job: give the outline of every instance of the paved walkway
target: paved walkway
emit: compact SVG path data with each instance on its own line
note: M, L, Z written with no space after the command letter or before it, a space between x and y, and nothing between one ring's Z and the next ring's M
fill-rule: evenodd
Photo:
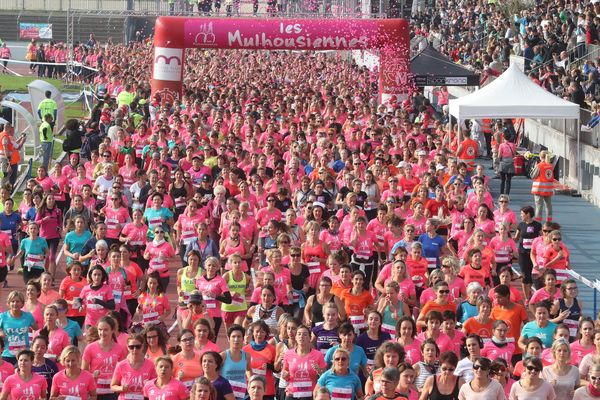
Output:
M600 279L600 209L582 198L577 198L566 195L555 195L552 201L554 218L561 226L563 240L571 254L571 264L573 269L584 277L591 280ZM511 196L511 208L517 212L523 205L534 205L533 197L530 193L531 185L531 180L524 177L515 177L512 181ZM593 291L580 283L580 297L584 302L585 314L595 319L593 304ZM491 179L490 189L496 199L499 192L500 180ZM597 308L600 310L600 300Z

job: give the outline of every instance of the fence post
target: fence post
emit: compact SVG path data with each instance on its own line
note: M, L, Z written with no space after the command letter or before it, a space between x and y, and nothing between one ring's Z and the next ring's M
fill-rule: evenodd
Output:
M594 309L593 318L595 319L597 315L597 290L594 286L594 296L593 294L594 302Z

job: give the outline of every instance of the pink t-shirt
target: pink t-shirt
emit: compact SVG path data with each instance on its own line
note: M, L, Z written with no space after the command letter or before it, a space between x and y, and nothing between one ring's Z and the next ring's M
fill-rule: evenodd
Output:
M112 288L108 285L104 284L97 290L92 289L90 285L86 285L81 291L80 296L82 300L82 304L85 306L86 312L85 324L88 325L93 326L97 325L99 319L108 314L109 310L99 304L95 304L93 300L98 299L104 301L114 300Z
M15 370L15 368L11 363L3 361L1 365L0 366L0 389L1 389L6 378L14 374Z
M226 292L229 292L229 288L226 281L219 275L218 275L207 281L206 276L202 276L196 280L196 286L202 295L207 311L211 317L221 317L221 311L220 302L215 298L222 295Z
M560 290L556 290L556 291L553 296L550 295L545 288L541 288L541 289L536 290L532 296L529 302L529 304L536 304L544 300L550 299L552 296L552 299L558 299L562 297L561 294Z
M495 259L496 263L510 263L512 260L512 256L516 256L518 253L515 241L509 237L506 241L502 241L502 240L499 236L495 236L497 237L492 238L489 245L495 252Z
M143 320L144 325L151 325L159 323L159 317L164 314L165 310L169 308L169 300L167 295L163 293L156 296L152 296L147 293L142 293L139 297L138 301L141 308Z
M515 344L509 341L504 347L499 347L490 340L485 343L483 348L481 351L481 355L492 360L497 358L501 358L508 362L510 366L512 356L515 351Z
M290 348L284 355L284 370L289 371L288 384L288 389L290 393L294 393L292 397L312 397L312 389L315 385L317 380L317 367L323 370L327 367L323 354L319 351L315 349L305 356L301 356L297 354L296 350Z
M106 217L105 221L107 229L106 232L106 237L110 239L118 239L120 232L124 225L129 219L129 213L126 207L120 207L116 209L112 207L108 206L103 208L103 211Z
M127 223L123 228L121 234L129 238L129 245L134 246L141 246L147 243L147 239L148 226L144 224L140 227L136 227L134 223Z
M52 380L51 397L65 396L68 398L78 398L82 400L87 400L90 392L96 390L96 384L93 375L89 372L85 370L82 370L77 378L73 379L66 376L65 370L61 370L54 376Z
M103 350L98 342L94 342L88 345L87 345L83 353L82 359L89 364L89 370L92 374L96 371L100 371L96 380L97 388L97 394L107 394L112 393L110 386L113 373L118 362L124 359L127 353L123 347L117 343L114 343L112 348L107 353Z
M148 381L156 378L156 374L154 364L151 360L145 359L141 367L137 370L132 367L129 361L126 358L118 363L114 371L113 378L122 385L128 385L129 389L126 393L122 392L119 396L119 400L132 399L131 395L143 396L144 384Z
M272 211L270 211L266 208L262 208L257 212L256 219L258 223L259 228L266 227L269 221L272 220L281 221L282 217L282 213L279 209L275 209ZM259 237L263 237L266 236L266 231L260 229Z
M8 399L13 400L34 400L44 398L46 398L47 392L47 382L45 378L35 373L34 372L32 378L27 382L22 379L18 374L14 374L6 378L2 387L2 395L8 395Z
M276 292L276 297L282 300L284 305L289 305L290 303L289 299L287 295L288 284L291 288L291 274L289 269L281 267L279 272L277 274L271 267L267 267L262 269L263 272L268 271L272 272L275 277L274 287Z
M60 355L63 349L71 344L71 340L69 334L61 328L59 328L50 334L48 348L46 352L45 357L51 358L56 361L56 360ZM35 337L39 336L39 329L34 336Z
M593 353L595 350L595 346L591 345L588 349L582 346L579 340L578 340L570 344L571 352L571 364L576 366L580 364L582 360L585 355Z
M413 365L422 359L421 351L421 347L422 341L417 338L414 338L412 343L404 346L406 354L406 361Z
M189 397L188 390L183 383L173 378L172 378L169 383L160 388L156 386L156 379L146 382L143 391L143 395L150 400L184 400Z
M435 340L438 345L440 352L440 354L446 351L452 350L453 346L452 345L452 340L445 334L441 332L440 332L438 337ZM425 332L421 332L417 337L421 342L423 342L428 338L425 336Z
M169 264L167 261L167 259L174 256L175 252L173 248L169 242L164 241L158 245L153 241L146 244L146 252L150 254L151 258L150 259L148 272L159 272L160 277L169 277Z
M342 238L339 233L333 234L328 230L322 230L319 235L319 240L328 244L329 248L331 252L339 251L342 247Z

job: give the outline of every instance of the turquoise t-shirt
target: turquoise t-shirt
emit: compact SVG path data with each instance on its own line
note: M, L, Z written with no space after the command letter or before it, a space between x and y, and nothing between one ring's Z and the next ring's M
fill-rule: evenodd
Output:
M350 371L357 374L361 365L366 366L367 364L367 357L365 352L363 348L354 344L352 353L350 354L349 367ZM332 364L334 352L339 348L339 344L330 348L327 352L325 356L325 360L330 368Z
M82 251L85 244L92 236L91 232L86 229L80 236L74 231L68 232L65 236L64 243L68 246L70 253L77 253L81 254ZM67 264L69 264L73 261L71 257L67 257L66 260Z
M147 222L149 228L148 233L148 237L152 240L154 237L154 229L159 223L163 229L167 230L168 226L165 222L169 219L173 218L173 214L168 208L162 207L158 210L151 208L147 208L144 213L144 217Z
M24 251L25 257L25 266L31 268L44 269L44 257L46 252L48 248L47 242L43 237L39 237L34 240L28 237L21 241L20 249Z
M332 395L332 398L337 398L356 399L356 394L362 387L359 377L350 370L347 375L336 375L331 368L320 376L317 382L320 386L327 388Z
M30 312L22 311L21 317L17 318L10 315L9 310L0 314L0 328L5 336L5 346L1 357L16 357L16 354L21 350L30 348L29 337L28 330L34 325L35 321L33 316Z
M538 337L542 342L545 348L551 348L553 343L553 334L557 325L549 320L546 327L542 328L537 325L536 321L530 321L524 325L522 329L521 336L527 338L534 337Z
M67 323L65 327L62 328L69 336L73 345L75 345L76 341L75 339L83 335L80 327L78 323L72 320L68 319L67 318Z

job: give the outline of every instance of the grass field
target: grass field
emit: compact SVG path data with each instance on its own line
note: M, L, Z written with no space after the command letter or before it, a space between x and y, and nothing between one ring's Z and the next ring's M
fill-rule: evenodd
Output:
M33 81L39 79L37 76L26 76L20 77L9 75L2 75L0 78L0 92L23 91L27 91L27 85ZM82 88L76 89L65 89L63 81L57 79L53 79L43 78L42 80L46 81L50 83L55 86L58 90L68 92L77 92Z
M13 92L27 92L27 85L33 81L38 79L37 77L31 76L18 77L9 75L2 75L0 78L0 93ZM83 102L79 101L80 102L70 103L65 106L65 121L72 118L81 119L87 117L87 112L84 107ZM82 87L80 84L78 88L64 88L64 82L60 80L44 78L42 80L49 82L62 92L74 93L78 93Z

